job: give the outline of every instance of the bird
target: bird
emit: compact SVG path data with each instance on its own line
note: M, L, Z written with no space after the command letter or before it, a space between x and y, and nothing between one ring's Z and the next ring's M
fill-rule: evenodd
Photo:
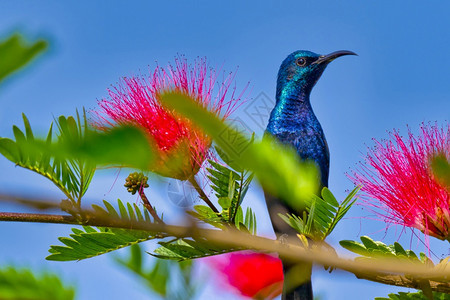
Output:
M317 178L319 188L315 193L319 195L323 187L328 187L330 156L328 145L322 128L311 106L310 95L313 88L330 62L344 55L358 55L352 51L342 50L333 52L327 55L322 55L306 50L299 50L290 54L282 63L278 72L275 105L271 112L268 124L264 135L272 136L277 142L288 147L294 148L300 159L314 162L320 172L320 178ZM267 206L274 230L278 238L295 237L297 232L280 219L279 215L288 213L303 216L303 211L299 211L289 206L288 202L278 199L266 191L264 191ZM284 283L282 300L313 300L313 295L309 269L308 279L299 285ZM285 276L295 265L281 257ZM311 268L311 265L305 267Z

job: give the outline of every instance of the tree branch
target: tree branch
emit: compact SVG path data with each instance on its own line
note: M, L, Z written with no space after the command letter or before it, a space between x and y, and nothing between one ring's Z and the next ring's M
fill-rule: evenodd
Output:
M23 213L18 213L0 212L0 221L24 222L52 223L67 224L79 225L80 223L76 218L70 215L57 215L45 214Z
M295 241L291 240L281 243L275 240L256 236L233 229L229 229L225 231L199 228L195 226L177 226L158 223L140 222L110 218L99 215L91 211L82 211L87 218L81 222L71 215L58 215L15 213L0 213L0 221L40 222L45 223L56 223L76 225L87 225L99 227L113 227L158 232L181 238L186 237L203 238L214 244L218 244L232 248L237 247L266 252L276 252L292 261L315 263L332 267L350 272L361 278L386 284L416 288L414 281L429 279L432 290L446 293L450 292L450 284L448 280L450 273L449 268L429 267L424 264L403 260L390 258L376 259L364 261L355 261L351 259L345 259L333 254L328 250L323 250L319 247L315 249L306 249L296 245Z
M374 274L364 273L353 273L359 279L363 279L384 284L396 286L412 288L417 289L421 289L420 281L412 278L409 278L403 275L383 274L378 274L372 273ZM447 293L450 293L450 286L448 282L444 282L434 281L430 280L429 282L432 290L435 291Z

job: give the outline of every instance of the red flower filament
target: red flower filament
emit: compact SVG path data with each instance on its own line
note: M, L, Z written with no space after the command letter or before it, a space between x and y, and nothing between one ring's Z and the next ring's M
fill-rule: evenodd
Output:
M421 135L416 137L409 131L407 140L401 138L397 130L390 134L391 140L382 142L375 140L376 146L368 151L365 163L360 163L360 169L349 176L355 184L362 186L363 198L370 205L383 211L382 215L386 221L418 229L428 235L444 240L449 240L450 222L450 198L448 189L435 178L430 169L430 160L437 155L444 155L448 160L450 156L450 127L448 123L446 128L439 128L435 125L422 125L421 130Z
M117 85L108 90L109 97L98 102L100 109L94 112L97 117L94 127L106 130L108 126L123 125L135 125L145 130L159 151L161 159L157 165L152 167L153 171L164 176L185 180L197 173L204 161L210 157L211 138L194 126L191 121L161 106L158 96L167 91L176 91L187 95L194 99L203 106L225 119L237 108L245 89L239 96L235 97L235 88L231 88L232 92L230 98L226 97L234 78L234 74L230 73L221 84L217 82L217 72L209 68L205 59L197 59L193 65L189 65L185 58L180 56L175 59L175 65L170 64L165 68L157 67L148 77L138 76L123 78Z

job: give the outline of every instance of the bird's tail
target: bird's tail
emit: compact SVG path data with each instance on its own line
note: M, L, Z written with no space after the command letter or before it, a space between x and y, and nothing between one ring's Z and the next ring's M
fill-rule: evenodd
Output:
M280 256L283 264L284 278L283 293L282 300L313 300L313 296L311 278L312 265L307 263L294 263ZM281 219L278 214L292 213L299 214L299 213L291 210L286 206L281 204L283 202L265 191L265 197L269 213L273 227L278 239L282 242L287 238L297 236L297 231L295 230Z
M313 300L313 294L311 278L311 264L304 263L298 264L293 264L286 261L282 259L283 265L283 269L285 278L283 287L282 300Z

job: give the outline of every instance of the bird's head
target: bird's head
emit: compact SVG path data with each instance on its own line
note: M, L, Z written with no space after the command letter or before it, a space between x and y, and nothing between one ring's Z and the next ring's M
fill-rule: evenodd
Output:
M282 62L278 75L277 88L277 97L279 97L282 92L293 93L298 92L302 92L309 95L309 94L329 63L339 57L346 55L358 55L353 52L345 50L336 51L327 55L322 55L304 50L300 50L292 53Z

